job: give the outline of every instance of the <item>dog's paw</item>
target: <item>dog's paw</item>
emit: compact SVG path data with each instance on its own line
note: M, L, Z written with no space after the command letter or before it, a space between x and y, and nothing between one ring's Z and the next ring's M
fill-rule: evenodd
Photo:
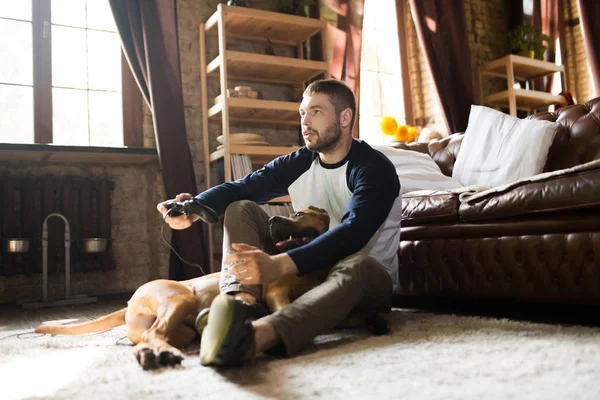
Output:
M154 352L150 347L143 347L134 352L137 360L140 365L145 370L149 370L156 369L160 367L159 361Z
M139 364L145 370L151 370L166 367L171 367L182 364L181 363L185 355L175 348L157 349L152 348L150 345L145 344L143 345L139 345L134 348L134 354Z
M174 348L170 349L164 350L159 353L158 358L161 366L173 366L180 365L184 357L182 353L178 350Z

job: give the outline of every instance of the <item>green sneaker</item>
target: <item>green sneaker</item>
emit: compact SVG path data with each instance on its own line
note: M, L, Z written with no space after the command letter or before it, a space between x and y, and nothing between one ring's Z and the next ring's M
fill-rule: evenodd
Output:
M202 333L208 322L208 315L209 317L210 308L204 308L198 315L195 320L195 324L194 325L196 330L201 337Z
M211 365L227 367L240 365L244 356L255 348L254 331L251 321L256 319L256 308L234 299L232 295L222 294L213 299L206 326L202 331L200 350L200 364L206 366Z

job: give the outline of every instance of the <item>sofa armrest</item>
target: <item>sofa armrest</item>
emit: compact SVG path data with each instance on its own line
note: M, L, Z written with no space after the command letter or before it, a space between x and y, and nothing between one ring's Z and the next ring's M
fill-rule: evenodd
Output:
M392 144L392 147L401 149L417 151L423 153L429 154L439 167L444 175L451 177L453 168L464 136L464 132L458 132L439 140L435 139L428 142L413 142L409 143L399 142Z
M595 168L568 173L552 175L540 180L524 181L509 185L503 190L491 190L489 195L484 194L475 200L459 205L459 217L461 221L477 221L534 214L560 212L577 211L596 208L600 210L600 165Z
M399 149L415 151L422 153L429 154L428 147L428 143L426 142L411 142L407 143L403 142L394 142L390 144L391 147Z

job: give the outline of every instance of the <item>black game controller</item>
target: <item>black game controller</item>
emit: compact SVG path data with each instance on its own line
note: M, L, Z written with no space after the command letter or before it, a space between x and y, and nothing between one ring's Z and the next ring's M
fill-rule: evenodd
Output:
M198 215L202 221L212 224L217 222L219 219L215 211L211 208L195 199L193 199L180 202L170 202L165 205L168 210L166 216L173 217L185 214L186 216Z

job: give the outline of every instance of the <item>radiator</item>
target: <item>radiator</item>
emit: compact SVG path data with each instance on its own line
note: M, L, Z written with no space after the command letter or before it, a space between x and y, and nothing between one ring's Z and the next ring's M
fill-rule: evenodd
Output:
M43 176L37 177L4 175L0 177L0 238L2 246L0 256L0 276L27 275L42 273L42 226L44 218L51 213L62 213L69 221L71 233L71 271L76 272L96 271L113 269L115 265L111 251L111 194L114 183L104 178ZM50 218L48 222L48 275L55 275L63 271L65 267L64 224L59 218ZM106 252L98 253L84 253L80 240L86 238L107 238L109 244ZM7 252L6 241L12 238L23 238L32 240L29 251L20 253Z

